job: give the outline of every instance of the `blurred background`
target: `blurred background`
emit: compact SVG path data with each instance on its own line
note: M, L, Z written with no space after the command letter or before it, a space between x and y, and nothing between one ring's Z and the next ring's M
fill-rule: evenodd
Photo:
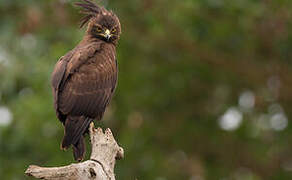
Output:
M104 0L101 4L112 10L119 16L122 26L122 36L118 46L119 80L115 96L102 121L95 125L111 128L118 142L125 150L125 158L117 162L115 172L118 179L164 180L273 180L292 179L292 127L290 121L292 114L292 26L291 19L292 0L159 0ZM71 151L65 153L58 148L63 135L63 128L55 115L50 84L50 75L57 60L76 45L81 39L86 29L79 29L79 21L82 16L72 4L74 0L0 0L0 179L7 180L32 179L24 176L24 171L30 163L44 166L59 166L74 162ZM90 147L88 143L87 150L90 155Z

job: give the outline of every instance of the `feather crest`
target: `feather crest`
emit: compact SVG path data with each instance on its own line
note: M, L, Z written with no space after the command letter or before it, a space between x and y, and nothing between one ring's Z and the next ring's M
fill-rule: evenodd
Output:
M101 12L105 9L102 7L101 7L95 3L90 0L81 0L84 2L77 2L73 4L76 6L80 6L78 7L84 8L79 12L81 13L87 15L83 17L80 22L80 28L82 28L90 19L98 14L103 13Z

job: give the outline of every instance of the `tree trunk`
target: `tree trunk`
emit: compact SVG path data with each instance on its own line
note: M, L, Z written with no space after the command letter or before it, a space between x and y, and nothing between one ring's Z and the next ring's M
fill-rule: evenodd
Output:
M30 165L25 172L26 175L41 179L52 180L82 180L115 180L114 167L117 159L122 159L124 155L123 148L119 147L119 146L115 140L110 129L106 129L104 134L102 129L100 128L95 129L93 123L91 123L89 128L91 144L92 144L92 151L90 159L86 161L78 163L74 163L66 166L58 167L41 167L34 165Z

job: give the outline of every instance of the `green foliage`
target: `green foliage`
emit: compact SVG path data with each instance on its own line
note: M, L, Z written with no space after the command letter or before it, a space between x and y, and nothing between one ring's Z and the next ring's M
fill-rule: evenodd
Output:
M291 151L292 131L289 119L292 115L291 76L292 41L291 16L292 0L265 1L253 0L176 0L146 1L114 0L103 2L119 16L122 26L122 36L118 46L119 80L116 94L103 120L95 125L111 128L118 142L125 150L125 159L117 163L116 168L117 179L133 179L166 180L188 179L192 180L211 179L261 180L292 179L292 154ZM50 85L50 75L57 60L81 40L85 29L78 29L78 22L81 16L70 0L58 0L42 1L36 0L16 1L2 0L0 6L0 179L25 179L24 171L30 163L46 166L58 166L73 162L72 153L59 151L59 146L63 133L63 127L56 117L53 107ZM12 115L12 121L7 121L7 107Z

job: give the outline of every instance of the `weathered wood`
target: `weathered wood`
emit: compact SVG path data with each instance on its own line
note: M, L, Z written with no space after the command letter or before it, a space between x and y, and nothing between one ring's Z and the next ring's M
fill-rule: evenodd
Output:
M93 123L91 123L89 128L91 144L92 144L92 150L90 160L78 163L74 163L66 166L58 167L41 167L34 165L30 165L25 172L26 175L35 177L39 179L54 180L82 180L115 180L114 167L117 159L122 159L124 155L123 148L119 147L119 146L115 140L110 129L106 129L104 133L102 129L100 128L95 129Z

